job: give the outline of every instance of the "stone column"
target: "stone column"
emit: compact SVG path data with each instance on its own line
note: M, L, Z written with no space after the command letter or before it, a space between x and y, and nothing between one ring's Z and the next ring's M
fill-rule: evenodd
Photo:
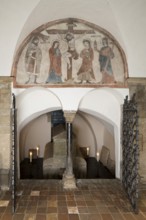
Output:
M10 163L11 151L11 84L12 78L10 77L4 76L0 76L0 187L5 190L6 189L8 189L10 184L10 167L11 161Z
M76 187L76 183L75 178L73 172L73 168L72 151L72 122L75 116L76 112L72 111L65 111L64 114L64 116L66 120L67 136L67 153L66 164L66 168L65 172L63 176L63 187L66 189L75 189Z

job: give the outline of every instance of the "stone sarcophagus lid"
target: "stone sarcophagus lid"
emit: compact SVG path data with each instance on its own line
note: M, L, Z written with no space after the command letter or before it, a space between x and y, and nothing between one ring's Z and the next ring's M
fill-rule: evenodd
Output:
M66 168L67 147L66 136L66 131L64 131L57 135L53 138L53 142L48 143L45 148L43 166L43 172L44 178L57 178L62 179L63 174ZM85 178L86 176L86 161L78 151L80 150L76 149L75 137L73 137L72 144L73 165L74 174L76 178Z

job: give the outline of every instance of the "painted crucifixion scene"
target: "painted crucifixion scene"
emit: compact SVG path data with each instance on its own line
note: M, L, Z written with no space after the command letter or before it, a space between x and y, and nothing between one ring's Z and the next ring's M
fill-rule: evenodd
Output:
M102 85L117 86L121 87L125 85L126 70L124 57L116 40L94 25L89 25L76 19L67 19L62 21L49 24L37 29L33 32L30 35L20 48L14 64L15 85L25 87L33 85L34 86L38 84L48 86L82 86L91 85L95 86Z

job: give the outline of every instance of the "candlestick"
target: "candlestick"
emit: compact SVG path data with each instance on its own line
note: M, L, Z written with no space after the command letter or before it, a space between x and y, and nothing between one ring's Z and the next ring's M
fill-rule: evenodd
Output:
M37 153L37 158L39 154L39 147L38 146L36 147Z
M29 152L30 160L30 164L32 161L32 152Z
M89 156L89 147L87 147L87 156Z
M97 152L96 155L97 161L99 161L99 152Z

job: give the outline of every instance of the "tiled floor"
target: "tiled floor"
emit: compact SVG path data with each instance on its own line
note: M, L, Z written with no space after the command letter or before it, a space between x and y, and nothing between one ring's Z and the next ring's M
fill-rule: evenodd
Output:
M139 209L139 214L135 215L132 211L131 207L121 186L121 183L117 180L93 180L78 180L77 183L78 188L75 190L65 190L63 189L61 180L26 180L20 181L17 192L18 195L16 211L15 214L12 214L12 209L11 192L1 192L0 205L0 220L126 220L136 220L134 219L142 220L146 219L146 187L144 187L140 190Z

